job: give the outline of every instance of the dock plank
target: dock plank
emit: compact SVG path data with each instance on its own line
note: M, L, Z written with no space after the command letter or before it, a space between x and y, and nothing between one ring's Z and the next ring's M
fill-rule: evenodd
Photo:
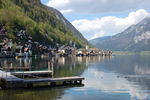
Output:
M27 67L4 67L0 68L0 70L29 70L31 68Z
M57 82L70 81L80 80L84 80L84 78L83 77L75 76L73 77L68 77L54 78L47 78L37 79L25 80L24 82L28 83L32 83L43 82Z
M17 79L15 80L19 80L21 79L13 75L12 76L10 72L1 71L0 69L0 78L2 78L8 80L12 80L10 79L14 80Z
M26 75L39 74L37 75L46 74L51 74L53 72L51 71L19 71L15 72L9 72L13 75Z
M56 78L52 78L51 81L56 81L54 82L61 81L66 81L79 80L84 80L84 78L82 77L76 76L72 76L74 77L66 77Z
M23 84L24 80L13 75L12 76L10 72L1 71L0 69L0 86L2 89L11 88L20 88L24 87L24 82Z

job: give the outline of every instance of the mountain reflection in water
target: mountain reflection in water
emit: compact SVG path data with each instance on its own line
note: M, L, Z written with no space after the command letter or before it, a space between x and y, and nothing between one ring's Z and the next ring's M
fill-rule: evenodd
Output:
M84 85L83 87L62 87L48 88L50 87L45 88L25 90L1 90L0 93L0 100L92 100L90 99L97 100L137 100L142 99L146 100L150 99L150 60L149 62L150 56L145 56L135 55L133 56L124 56L102 57L69 57L47 58L36 58L12 59L0 59L1 65L5 67L15 66L20 67L30 67L30 70L47 70L48 68L48 62L52 63L54 67L54 77L72 76L77 75L85 77L85 81L83 81Z

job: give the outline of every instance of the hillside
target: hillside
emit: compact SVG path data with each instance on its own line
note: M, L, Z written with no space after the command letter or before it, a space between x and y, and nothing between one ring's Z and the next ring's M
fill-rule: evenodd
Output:
M98 40L96 45L95 43L94 45L100 48L107 49L115 51L138 51L136 52L143 51L150 51L150 44L149 46L150 42L150 18L148 17L146 18L137 24L135 25L133 25L128 28L124 31L118 34L113 36L109 39L103 40Z
M111 38L111 36L106 36L98 38L97 38L90 40L89 39L89 43L92 43L90 44L97 46L95 45L99 45L99 41L101 41L102 42L107 40Z
M32 37L33 41L43 42L47 44L51 44L55 43L62 44L68 44L69 41L74 41L78 47L81 47L88 43L86 39L82 36L80 32L75 29L63 16L60 12L53 8L48 7L41 4L40 0L0 0L0 29L3 30L1 29L5 30L5 33L2 33L2 31L0 31L1 33L0 34L5 34L5 38L6 37L13 40L13 41L17 43L21 42L22 43L28 41L28 37ZM22 39L21 37L20 35L22 35Z
M83 40L87 45L88 43L88 42L78 30L65 18L59 11L51 7L47 7L51 12L52 10L52 12L57 18L58 19L70 30L71 30L72 34L78 38L78 39ZM46 7L46 6L45 5L45 7Z

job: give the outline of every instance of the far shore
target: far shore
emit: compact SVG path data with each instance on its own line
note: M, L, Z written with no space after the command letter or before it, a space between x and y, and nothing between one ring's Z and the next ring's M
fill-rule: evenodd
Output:
M150 55L150 51L145 51L137 52L125 51L113 51L113 55Z

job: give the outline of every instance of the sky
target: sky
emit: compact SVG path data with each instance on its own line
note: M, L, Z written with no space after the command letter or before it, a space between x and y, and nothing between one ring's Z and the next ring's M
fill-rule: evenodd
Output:
M119 33L123 31L130 26L134 24L136 24L145 18L150 16L150 8L149 3L150 5L150 0L41 0L42 3L48 6L53 7L60 11L75 27L75 28L79 30L85 38L89 40L105 36L111 36Z

